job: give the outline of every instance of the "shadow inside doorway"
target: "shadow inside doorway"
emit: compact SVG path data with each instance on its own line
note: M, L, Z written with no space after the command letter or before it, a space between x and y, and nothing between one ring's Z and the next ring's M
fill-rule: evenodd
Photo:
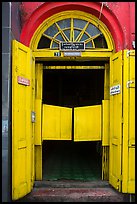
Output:
M84 142L62 141L44 141L43 144L43 180L58 180L62 179L75 180L88 181L101 180L101 173L102 169L101 164L101 148L99 144L99 142Z

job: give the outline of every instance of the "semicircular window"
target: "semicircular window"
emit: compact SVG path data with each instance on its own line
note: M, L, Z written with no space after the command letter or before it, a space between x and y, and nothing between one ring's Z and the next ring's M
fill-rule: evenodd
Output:
M44 49L48 48L53 49L59 49L60 43L63 42L83 42L85 43L85 47L86 49L97 48L108 48L107 43L103 34L96 26L89 22L81 19L73 18L68 18L56 22L54 23L48 28L43 32L38 44L37 49Z

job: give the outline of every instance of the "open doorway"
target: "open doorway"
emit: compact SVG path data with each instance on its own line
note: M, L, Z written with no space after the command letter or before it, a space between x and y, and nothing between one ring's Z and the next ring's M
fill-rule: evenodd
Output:
M102 152L101 141L91 141L75 142L73 141L74 133L74 124L72 124L72 139L71 141L51 140L44 140L42 145L43 175L43 180L58 180L62 179L66 180L77 180L86 181L101 180L102 170ZM43 94L42 103L55 106L68 107L72 108L79 107L88 106L101 105L104 98L104 73L105 71L103 65L100 69L98 66L91 67L94 69L89 69L89 65L86 69L76 69L76 67L72 69L62 69L61 67L57 69L50 68L50 69L47 68L43 69ZM74 114L72 117L72 123L74 122Z
M102 167L101 148L101 142L84 142L62 141L55 141L48 140L50 141L44 141L42 146L43 154L42 152L43 158L43 180L48 180L52 181L59 180L72 180L79 181L77 180L84 181L94 181L101 180Z

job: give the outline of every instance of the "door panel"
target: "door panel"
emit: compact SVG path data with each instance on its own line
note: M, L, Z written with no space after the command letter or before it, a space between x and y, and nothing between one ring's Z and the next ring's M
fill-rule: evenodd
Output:
M55 106L43 104L43 108L42 125L42 139L45 140L71 140L72 138L72 109L70 108Z
M96 106L92 106L80 107L74 108L74 141L96 141L101 140L101 105L94 105Z
M129 145L128 143L129 151L129 158L128 167L129 171L128 184L128 193L135 193L135 52L133 51L130 55L129 57L130 65L129 64L130 68L129 79L131 82L128 89L129 91L129 135Z
M35 148L34 144L35 138L35 122L32 122L32 117L31 120L31 135L32 135L31 139L30 143L31 141L31 189L33 188L35 176L35 154L34 156L35 152L34 154ZM30 93L31 99L30 103L31 105L31 113L32 115L32 111L35 115L36 118L36 113L34 112L35 110L35 59L32 55L32 52L30 58L31 62L31 82L32 80L31 87L31 95ZM35 121L35 118L34 119Z
M35 72L32 73L32 67L34 63L32 58L30 49L17 41L13 40L12 43L12 200L16 200L24 196L31 191L33 185L34 177L34 122L32 125L31 118L31 112L34 111L34 97L35 87L33 78Z
M122 192L127 193L135 193L135 52L134 50L130 50L129 54L127 49L124 52L124 71L125 69L124 76L124 103L123 112L124 116L123 133L123 171Z
M121 191L121 157L122 133L122 85L122 51L120 51L112 56L110 59L110 145L109 164L109 182L112 186L120 191Z

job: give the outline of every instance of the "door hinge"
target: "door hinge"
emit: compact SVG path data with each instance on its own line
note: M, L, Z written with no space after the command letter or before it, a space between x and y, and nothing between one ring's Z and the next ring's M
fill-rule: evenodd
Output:
M135 148L135 144L131 144L127 146L130 148Z
M128 58L131 52L131 50L128 50L127 52L127 56Z
M122 69L124 66L124 59L122 57Z
M126 54L127 54L127 58L128 57L130 56L130 52L131 54L134 53L134 50L128 50Z
M121 123L124 123L124 120L122 116Z
M116 189L120 191L122 182L122 176L121 174L118 180L117 178L117 185Z
M31 111L31 122L34 123L35 123L36 119L35 121L36 117L36 113L33 111Z
M123 177L121 174L119 180L122 181Z
M130 87L129 85L134 83L134 81L130 80L128 81L127 82L127 88L131 88Z

